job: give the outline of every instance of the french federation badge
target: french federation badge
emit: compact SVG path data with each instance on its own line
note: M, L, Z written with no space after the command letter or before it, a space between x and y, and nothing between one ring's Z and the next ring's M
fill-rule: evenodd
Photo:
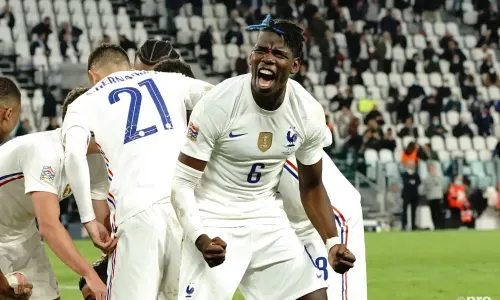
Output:
M44 166L42 169L41 175L40 176L40 180L50 184L54 184L55 176L56 176L56 172L52 167L48 166Z

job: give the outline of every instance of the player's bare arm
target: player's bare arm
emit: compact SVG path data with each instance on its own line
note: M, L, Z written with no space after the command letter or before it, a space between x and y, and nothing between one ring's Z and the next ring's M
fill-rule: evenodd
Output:
M98 276L94 270L80 254L73 243L71 238L59 220L60 213L58 196L54 194L46 192L32 192L31 197L36 217L37 217L39 229L41 235L48 245L61 261L82 277L93 284L93 289L96 293L97 299L105 299L106 289L105 284L101 282Z
M335 219L328 196L322 181L322 159L313 165L304 165L297 160L299 177L299 188L304 209L311 222L326 243L329 250L329 262L337 273L344 273L354 266L355 259L354 255L339 241L336 226L333 219Z
M207 164L207 162L188 156L180 152L178 166L174 178L174 183L172 189L172 203L175 209L178 218L188 237L194 241L197 248L202 254L205 260L210 267L214 267L223 263L225 259L226 244L221 238L217 237L211 239L204 231L199 212L194 195L194 189L200 179Z
M109 207L106 200L104 199L92 199L92 204L96 218L96 221L104 225L104 227L109 231L107 232L111 232L110 217L110 212Z

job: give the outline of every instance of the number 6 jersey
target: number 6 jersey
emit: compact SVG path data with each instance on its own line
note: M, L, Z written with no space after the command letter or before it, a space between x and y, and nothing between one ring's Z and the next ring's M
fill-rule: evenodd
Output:
M82 127L87 133L88 139L94 134L96 143L106 163L110 188L107 200L114 215L111 220L117 226L130 217L146 209L154 203L170 197L172 177L179 152L186 130L186 110L192 110L194 105L213 85L175 73L164 73L148 71L121 71L107 76L69 106L62 128L64 138L71 127Z
M280 221L288 225L288 220L277 204L275 196L285 161L291 155L295 153L299 161L306 165L316 164L322 157L324 141L331 138L325 120L324 112L320 104L299 84L292 80L288 80L285 97L281 106L274 111L263 110L255 103L251 91L251 73L226 80L213 88L198 104L193 111L188 129L186 142L181 152L194 158L208 162L200 182L195 189L195 193L204 226L244 226L248 224L275 224Z

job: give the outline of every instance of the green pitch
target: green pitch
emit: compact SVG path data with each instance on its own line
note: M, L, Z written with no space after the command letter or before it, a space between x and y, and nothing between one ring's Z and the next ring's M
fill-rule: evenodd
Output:
M407 300L454 300L469 296L476 297L489 297L493 300L500 300L500 290L497 285L500 277L500 231L487 232L469 231L443 231L445 232L387 233L372 233L366 234L366 244L368 272L368 288L369 300L384 300L388 299ZM62 300L78 300L82 299L77 287L78 277L58 260L49 249L49 254L60 285ZM77 246L90 263L99 258L99 254L88 241L77 241ZM242 296L238 293L233 300L243 300Z

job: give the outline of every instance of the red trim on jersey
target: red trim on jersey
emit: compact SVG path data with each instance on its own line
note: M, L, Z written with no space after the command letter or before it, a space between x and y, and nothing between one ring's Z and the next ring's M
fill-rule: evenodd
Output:
M21 175L14 177L7 180L1 183L0 182L0 187L1 187L7 184L16 180L23 179L24 177L24 175Z

